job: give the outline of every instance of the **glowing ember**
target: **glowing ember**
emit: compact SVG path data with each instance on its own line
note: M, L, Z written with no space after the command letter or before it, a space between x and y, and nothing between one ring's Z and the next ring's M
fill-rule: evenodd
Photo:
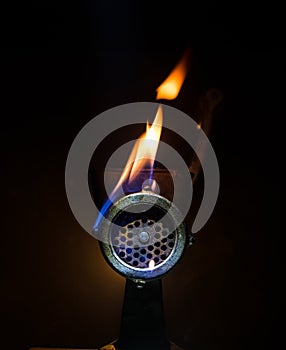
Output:
M149 263L148 268L149 266L149 269L153 270L155 266L155 264L154 260L150 260Z

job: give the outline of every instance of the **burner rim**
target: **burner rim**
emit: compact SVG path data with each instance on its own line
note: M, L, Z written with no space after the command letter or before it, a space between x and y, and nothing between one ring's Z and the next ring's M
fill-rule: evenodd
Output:
M141 192L139 193L133 193L121 198L109 208L106 218L108 219L106 224L100 227L104 240L100 242L101 249L105 258L112 268L125 277L135 280L150 280L159 278L168 272L174 267L181 257L187 245L187 234L186 227L182 215L176 206L166 198L152 192ZM114 248L110 242L110 225L119 213L138 203L152 205L156 206L167 213L168 218L173 221L176 229L170 232L176 234L176 242L170 254L167 259L157 265L153 268L137 268L126 263L116 254L114 254Z

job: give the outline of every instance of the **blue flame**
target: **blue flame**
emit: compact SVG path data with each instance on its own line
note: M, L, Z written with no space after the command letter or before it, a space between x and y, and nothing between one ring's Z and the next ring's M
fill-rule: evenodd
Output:
M103 205L101 209L94 225L93 228L94 231L97 231L100 223L106 213L113 203L110 199L111 198L108 198Z
M133 181L129 181L129 178L125 181L122 184L122 188L124 192L125 195L132 193L137 193L141 191L144 181L149 180L150 182L153 180L154 166L155 162L153 162L152 167L144 170L139 173ZM101 209L99 214L93 227L94 230L97 231L102 220L105 215L115 200L120 199L115 195L111 198L107 198Z
M153 141L155 140L156 142L154 150L155 150L154 159L152 155L151 159L152 163L149 169L143 169L138 173L133 181L130 181L130 172L127 180L123 181L121 184L123 190L125 194L137 193L142 190L143 183L147 180L151 183L153 180L153 174L155 162L155 158L160 139L162 122L162 108L160 104L153 123L151 127L147 121L146 131L142 136L146 140ZM117 190L119 182L114 189L111 196L114 198L108 198L101 209L98 217L94 226L94 230L98 230L98 227L103 217L112 205L114 200L118 199L118 195ZM156 125L161 127L157 131L158 141L152 134L151 129ZM137 162L137 155L138 149L134 148L132 149L135 150L136 154L130 153L130 158L132 154L133 161ZM148 133L148 132L151 132L150 139ZM141 140L141 136L137 141ZM131 166L127 164L126 166ZM158 118L158 125L157 123ZM132 166L135 164L133 163Z

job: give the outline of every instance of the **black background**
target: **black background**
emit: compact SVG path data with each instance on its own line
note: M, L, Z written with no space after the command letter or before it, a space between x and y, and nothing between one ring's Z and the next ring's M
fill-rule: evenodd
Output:
M283 78L285 54L282 11L275 3L209 2L183 2L73 1L52 1L11 2L2 8L2 55L1 152L2 216L0 269L1 334L0 347L4 349L27 349L32 346L97 348L118 337L124 285L124 279L111 270L103 260L96 241L79 226L72 214L65 195L64 179L65 161L72 141L81 128L98 113L123 103L154 100L155 90L173 67L186 47L192 48L191 70L178 98L168 103L190 114L197 98L207 88L221 88L224 98L217 112L217 121L212 137L221 172L221 191L214 213L180 263L163 281L166 321L169 338L188 349L271 349L284 342L282 308L284 269L282 264L281 215L279 204L282 167L282 145L284 82Z

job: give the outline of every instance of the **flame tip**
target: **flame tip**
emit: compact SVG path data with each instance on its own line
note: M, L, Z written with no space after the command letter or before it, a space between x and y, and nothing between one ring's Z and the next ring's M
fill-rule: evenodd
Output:
M191 51L187 50L181 59L169 75L164 81L156 90L157 93L156 100L161 99L171 100L175 99L178 95L181 88L186 77L187 73L189 69L189 60L190 52Z

